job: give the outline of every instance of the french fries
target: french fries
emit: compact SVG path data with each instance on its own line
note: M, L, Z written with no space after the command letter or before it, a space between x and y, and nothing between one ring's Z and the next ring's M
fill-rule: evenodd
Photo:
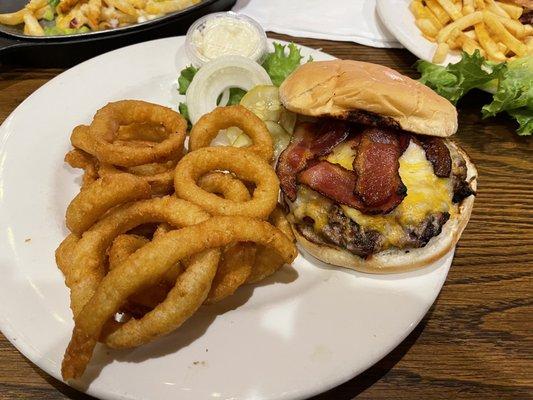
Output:
M24 34L31 36L41 36L49 34L53 35L110 29L120 26L125 26L148 20L192 6L200 2L201 0L74 0L60 0L55 8L49 0L28 0L27 4L21 9L15 12L0 14L0 24L9 25L24 25L23 30ZM39 21L45 19L56 23L46 28ZM439 22L433 14L427 14L427 18L434 17L429 26Z
M411 0L410 9L415 18L415 23L425 38L437 45L433 58L433 63L443 63L451 50L461 50L471 54L477 50L486 58L492 61L503 62L533 54L533 27L529 24L522 24L519 19L525 11L523 7L507 0Z

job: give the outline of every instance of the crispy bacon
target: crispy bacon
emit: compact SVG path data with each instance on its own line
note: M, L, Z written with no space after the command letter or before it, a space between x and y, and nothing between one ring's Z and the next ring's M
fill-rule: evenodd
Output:
M296 127L290 144L283 152L280 156L277 166L276 171L280 179L281 187L286 196L292 201L296 200L297 188L297 182L296 177L299 172L305 169L310 160L329 154L334 147L346 139L349 134L348 124L341 121L327 120L318 124L306 122L299 123Z
M393 196L384 203L378 206L367 206L358 195L354 193L353 189L357 181L357 175L354 171L350 171L336 164L322 160L317 162L298 174L298 182L305 185L338 203L343 204L356 209L366 214L384 214L393 210L399 203L397 203L397 196Z
M452 162L449 150L442 138L427 136L418 136L415 141L422 146L425 152L427 160L432 164L435 175L439 177L449 177L451 172Z
M352 171L350 171L336 164L333 164L327 161L319 161L302 172L298 174L298 181L308 186L312 189L331 199L348 206L359 209L364 206L360 198L356 196L353 192L357 179L357 175Z
M407 190L399 174L399 158L405 148L405 143L400 141L398 133L388 129L380 128L369 128L362 133L356 156L353 162L353 167L358 177L354 190L355 194L361 198L366 208L375 209L380 209L384 212L395 208L407 194Z

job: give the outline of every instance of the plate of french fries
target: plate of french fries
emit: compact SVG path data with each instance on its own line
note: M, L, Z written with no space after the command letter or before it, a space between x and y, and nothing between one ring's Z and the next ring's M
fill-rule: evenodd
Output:
M14 1L10 8L16 8L12 11L0 13L0 29L10 27L18 27L23 35L35 37L75 35L126 27L143 23L181 11L200 3L202 0L28 0L26 1Z
M533 54L533 28L531 24L531 11L533 1L489 0L378 0L377 5L380 18L386 26L407 49L421 59L443 65L458 62L462 51L471 54L478 50L485 59L495 62L506 62Z

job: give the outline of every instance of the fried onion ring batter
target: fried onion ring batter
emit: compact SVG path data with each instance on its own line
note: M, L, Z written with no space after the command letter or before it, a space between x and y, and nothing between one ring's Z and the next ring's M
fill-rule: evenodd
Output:
M136 100L124 100L108 104L97 112L90 126L79 126L75 128L71 136L71 141L73 145L95 156L101 162L118 166L129 167L145 164L167 161L178 158L182 154L186 130L186 121L181 115L168 108L154 104ZM127 126L135 123L142 124L146 123L159 124L164 127L168 135L166 139L160 142L154 142L152 146L135 146L122 143L113 143L121 126Z
M254 153L243 149L230 147L206 147L187 154L178 164L175 172L174 183L176 194L180 197L198 205L213 215L229 215L253 217L263 219L267 218L277 204L279 188L279 182L275 173L268 163ZM226 170L232 172L240 179L248 182L252 182L256 185L251 199L243 202L236 202L228 199L224 199L199 187L197 183L200 178L209 172L217 170Z
M240 105L220 107L201 117L193 127L190 133L189 148L191 152L204 147L209 147L213 139L216 137L220 130L235 126L239 128L247 135L251 138L253 144L245 148L254 152L267 161L270 162L273 156L273 143L272 138L264 122L252 112Z
M297 249L287 236L267 222L244 217L214 217L199 224L172 231L160 236L137 251L118 267L108 273L98 286L94 294L76 317L73 335L65 354L62 370L63 377L67 380L79 377L84 371L91 357L94 348L105 324L118 310L126 299L146 284L161 278L167 270L181 260L199 253L202 257L218 259L212 250L206 250L228 245L233 242L255 242L273 249L281 256L286 263L291 263L297 255ZM217 266L210 268L205 267L210 263L205 262L198 268L189 267L181 276L166 300L140 320L130 320L108 336L105 342L112 347L129 347L144 343L152 338L173 330L192 314L205 298L199 299L198 293L206 297ZM181 301L176 302L171 299L176 290L180 296ZM168 318L158 318L163 309Z

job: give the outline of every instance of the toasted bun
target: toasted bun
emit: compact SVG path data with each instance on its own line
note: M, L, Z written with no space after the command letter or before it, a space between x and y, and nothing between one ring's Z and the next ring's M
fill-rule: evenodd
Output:
M334 61L310 62L302 65L287 78L280 87L280 100L286 108L296 113L309 116L330 116L348 120L355 111L363 111L382 117L403 129L418 134L446 137L453 135L456 131L458 126L456 109L450 102L436 93L425 85L384 66L351 60L332 60Z
M404 272L425 267L441 258L455 246L459 239L470 218L474 202L474 195L463 200L459 208L459 212L448 220L444 225L440 234L432 238L425 247L405 250L392 249L377 253L368 258L364 259L338 247L321 245L311 242L301 235L291 222L292 229L300 246L316 258L331 265L344 267L364 272L379 274ZM477 170L464 151L451 142L448 142L453 157L454 151L459 152L466 161L467 171L467 181L471 182L470 186L475 191L477 187Z

